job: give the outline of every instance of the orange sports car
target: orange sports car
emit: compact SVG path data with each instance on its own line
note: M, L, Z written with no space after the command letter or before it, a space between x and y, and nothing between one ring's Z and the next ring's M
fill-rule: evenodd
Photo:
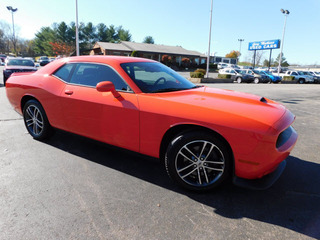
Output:
M23 115L25 126L32 137L40 141L51 136L53 129L60 129L163 160L169 176L178 184L187 189L199 191L215 188L229 178L237 185L258 189L264 189L272 185L281 174L285 166L285 160L297 141L297 133L291 125L296 117L283 106L266 98L243 93L194 85L171 69L158 62L140 58L105 56L81 56L61 59L53 62L33 73L14 73L8 80L6 86L7 97L15 110Z

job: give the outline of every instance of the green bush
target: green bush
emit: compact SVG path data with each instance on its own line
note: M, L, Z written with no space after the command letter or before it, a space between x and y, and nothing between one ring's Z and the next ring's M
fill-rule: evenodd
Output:
M217 68L217 64L211 63L209 65L209 69L212 70L216 70ZM202 63L204 64L200 64L199 67L199 68L206 69L207 66L206 63Z
M218 74L218 78L223 79L230 79L231 77L231 75L229 74Z
M138 57L138 51L134 50L131 54L132 57Z
M203 72L190 72L190 77L193 78L203 78L204 76Z
M293 81L295 78L294 76L283 76L283 80Z
M197 69L193 72L199 72L203 73L204 76L206 74L206 70L204 69Z
M217 70L217 64L211 63L209 65L209 69L213 70Z

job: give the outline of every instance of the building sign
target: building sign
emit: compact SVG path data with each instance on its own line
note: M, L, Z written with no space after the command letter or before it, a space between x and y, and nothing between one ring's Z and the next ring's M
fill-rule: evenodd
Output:
M249 45L248 50L263 50L272 49L276 49L280 48L280 41L279 39L277 40L271 40L255 42L250 42Z

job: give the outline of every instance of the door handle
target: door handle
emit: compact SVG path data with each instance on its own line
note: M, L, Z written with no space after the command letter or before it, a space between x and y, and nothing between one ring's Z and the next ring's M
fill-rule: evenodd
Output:
M65 90L65 94L70 95L74 94L73 93L73 91L71 90Z

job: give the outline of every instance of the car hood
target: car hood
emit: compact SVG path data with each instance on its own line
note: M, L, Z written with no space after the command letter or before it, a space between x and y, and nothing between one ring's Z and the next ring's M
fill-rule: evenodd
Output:
M34 67L30 66L7 66L6 65L5 70L14 70L19 69L34 70L38 70Z
M232 126L244 129L259 129L264 132L268 131L272 128L277 127L277 123L287 112L292 115L290 121L294 121L294 116L282 105L268 99L261 97L255 95L227 90L205 87L195 89L175 92L156 94L154 97L158 99L153 104L158 104L157 108L152 104L148 108L161 109L172 116L184 116L189 119L228 126Z

